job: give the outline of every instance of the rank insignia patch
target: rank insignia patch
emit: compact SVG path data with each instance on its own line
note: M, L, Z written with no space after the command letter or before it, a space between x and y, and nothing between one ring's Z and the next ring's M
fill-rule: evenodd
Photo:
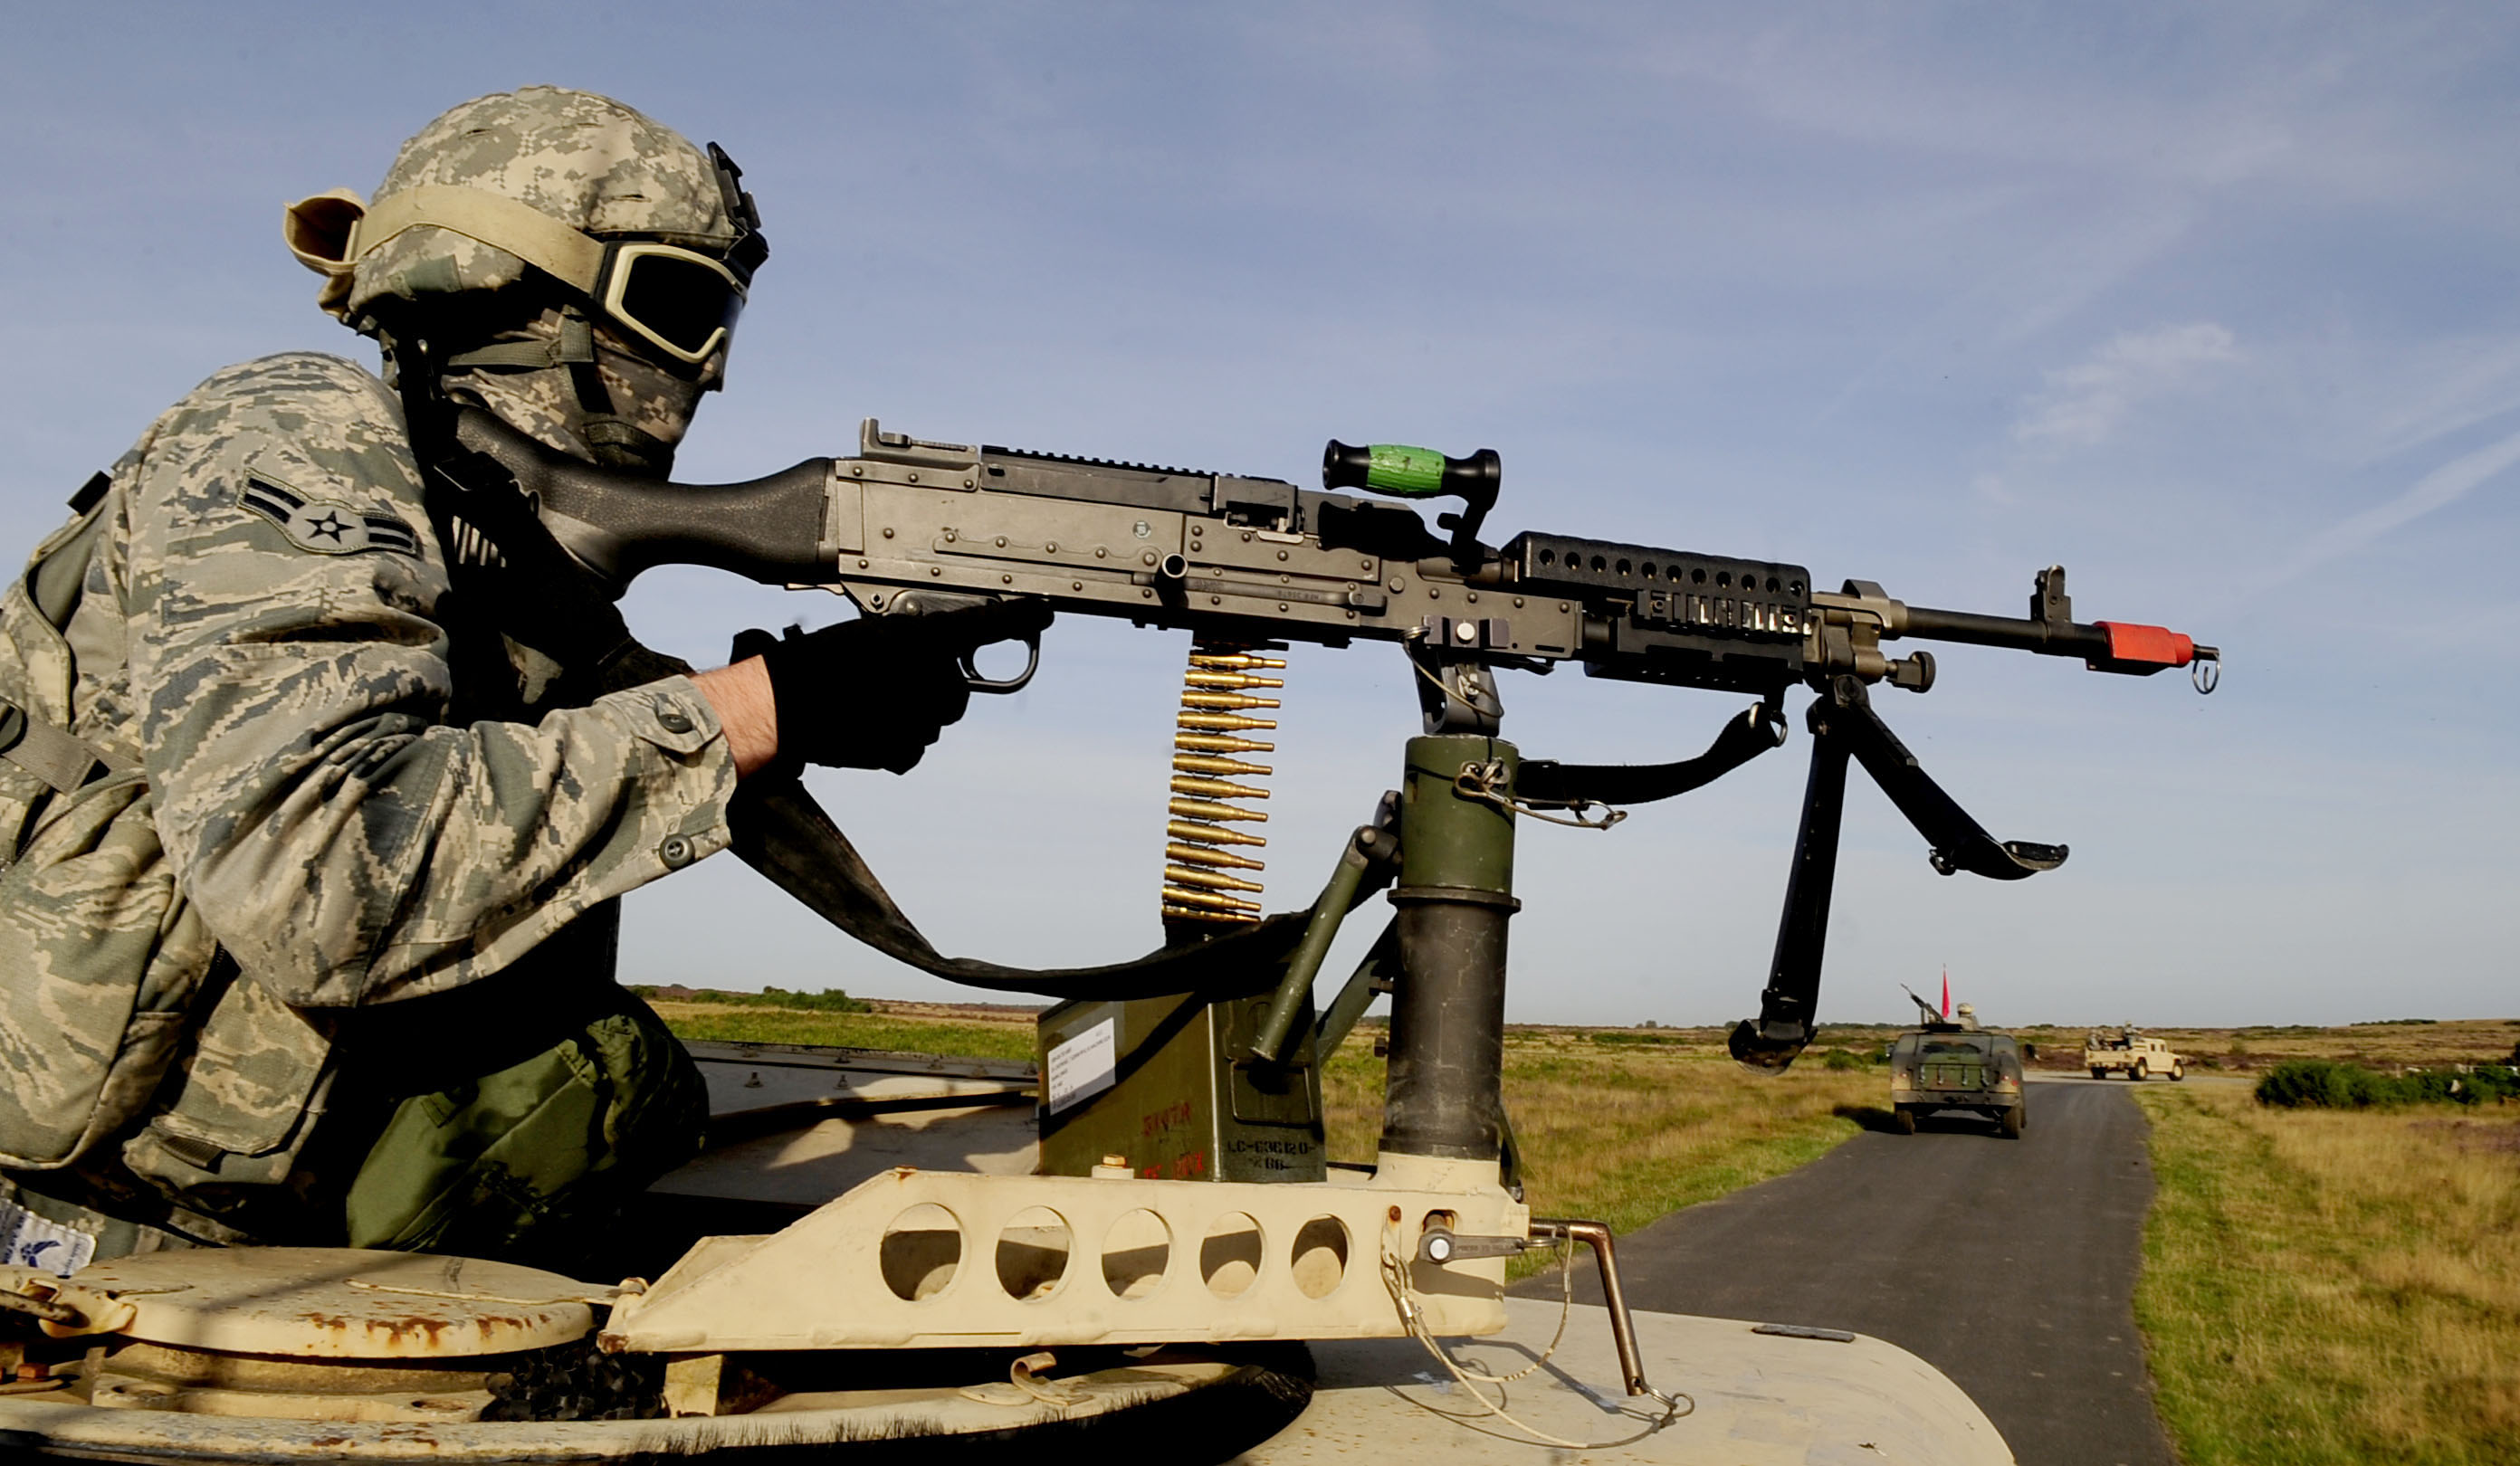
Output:
M377 550L412 555L421 554L417 537L404 521L391 514L363 511L348 503L308 497L260 474L249 474L238 499L240 506L272 520L297 547L318 553L338 555Z

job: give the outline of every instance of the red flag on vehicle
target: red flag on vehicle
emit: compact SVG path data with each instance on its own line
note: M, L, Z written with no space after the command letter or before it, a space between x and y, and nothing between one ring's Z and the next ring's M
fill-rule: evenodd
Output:
M1948 970L1947 966L1943 969L1941 1009L1942 1015L1946 1020L1950 1018L1952 1010L1949 983Z

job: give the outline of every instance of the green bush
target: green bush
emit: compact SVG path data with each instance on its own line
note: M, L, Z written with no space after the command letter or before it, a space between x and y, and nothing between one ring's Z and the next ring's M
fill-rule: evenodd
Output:
M1841 1047L1832 1047L1824 1051L1823 1068L1834 1071L1858 1070L1866 1067L1866 1061L1860 1056Z
M2289 1060L2270 1070L2257 1085L2254 1095L2260 1104L2282 1107L2369 1108L2434 1103L2475 1104L2489 1100L2498 1103L2520 1097L2520 1072L2508 1066L2481 1065L2464 1074L2450 1070L2423 1070L2401 1075L2384 1074L2362 1066L2319 1059Z

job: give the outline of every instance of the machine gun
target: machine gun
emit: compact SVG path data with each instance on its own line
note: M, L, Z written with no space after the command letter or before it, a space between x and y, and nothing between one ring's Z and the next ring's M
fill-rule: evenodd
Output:
M1911 606L1861 579L1822 591L1806 567L1535 531L1491 548L1477 538L1502 486L1494 450L1455 459L1418 447L1328 444L1318 492L1286 481L916 439L865 421L855 459L815 459L750 483L697 487L626 479L540 450L483 412L462 413L459 440L505 465L568 555L616 589L660 562L708 564L771 584L832 589L871 614L920 614L1006 597L1039 597L1060 612L1119 617L1194 636L1177 741L1162 914L1174 938L1257 922L1253 822L1264 742L1284 643L1397 642L1416 667L1427 736L1410 754L1449 793L1502 817L1505 866L1514 812L1604 824L1618 810L1694 789L1784 740L1784 691L1800 683L1819 693L1805 714L1814 747L1788 889L1761 1011L1731 1034L1732 1055L1755 1068L1783 1069L1812 1037L1849 756L1860 763L1927 840L1934 867L2010 881L2060 866L2065 845L1996 840L1927 775L1870 705L1871 684L1926 692L1937 675L1930 650L1893 656L1884 644L1907 640L1960 642L2082 659L2092 671L2140 676L2187 666L2200 692L2216 686L2220 651L2154 625L2074 621L2061 565L2037 573L2026 618ZM1760 700L1694 759L1632 768L1523 761L1502 740L1496 669L1543 672L1571 661L1594 677L1749 693ZM1502 1009L1503 876L1418 869L1421 842L1392 828L1404 890L1476 888L1497 899L1482 920L1452 910L1444 943L1493 947L1497 970L1474 983L1472 1010ZM1415 510L1341 490L1463 503L1430 528ZM1027 684L1039 665L1037 637L1021 673L999 680L966 669L976 690L1007 693ZM1295 1003L1286 985L1259 1044L1281 1054ZM1286 978L1309 986L1328 935L1312 930ZM1404 983L1395 1043L1418 993L1450 1001L1450 982ZM1339 903L1357 900L1357 883L1333 882Z
M52 1337L126 1335L149 1349L89 1348L84 1399L0 1405L0 1427L76 1454L392 1453L422 1435L487 1459L761 1445L746 1409L786 1394L779 1443L999 1432L1260 1379L1272 1432L1302 1402L1286 1342L1415 1338L1461 1374L1439 1340L1507 1331L1507 1260L1552 1243L1593 1248L1626 1392L1663 1406L1630 1418L1650 1435L1690 1407L1651 1388L1603 1222L1530 1215L1499 1091L1514 827L1526 816L1607 828L1632 805L1693 789L1783 741L1785 692L1811 687L1812 772L1763 1009L1731 1035L1735 1057L1775 1072L1811 1039L1848 760L1860 762L1927 839L1936 868L2014 880L2061 864L2063 846L1994 840L1922 772L1869 705L1871 685L1927 690L1933 658L1883 649L1903 638L2007 645L2138 676L2183 664L2210 690L2219 653L2160 628L2072 621L2061 568L2042 572L2026 619L1912 608L1864 581L1822 592L1802 566L1531 532L1492 549L1478 538L1501 482L1498 457L1330 444L1322 487L921 441L865 425L857 458L814 460L756 482L696 489L633 479L554 456L470 408L443 429L414 414L432 519L461 565L505 576L507 632L608 689L640 686L678 668L633 642L610 600L648 566L688 561L849 597L868 614L921 614L1011 596L1192 634L1174 762L1159 952L1108 967L1034 972L939 955L793 779L746 779L729 810L735 850L812 909L877 949L951 980L1063 999L1040 1019L1039 1137L1019 1175L892 1163L771 1218L743 1191L675 1226L676 1195L626 1235L693 1239L670 1266L593 1296L576 1280L451 1257L388 1275L372 1252L179 1250L93 1265L67 1281L0 1268L0 1290ZM1254 901L1263 755L1286 643L1396 642L1413 664L1426 731L1407 743L1403 783L1348 840L1321 895L1305 910L1264 917ZM1564 662L1608 678L1751 694L1702 755L1645 767L1526 761L1501 734L1498 669L1545 672ZM895 1058L782 1049L717 1056L746 1076L726 1118L735 1134L779 1116L1025 1102L1032 1076L983 1065L954 1078L923 1062L912 1094L859 1089L850 1069L896 1088ZM1393 995L1383 1130L1372 1168L1327 1165L1319 1068L1378 993ZM1316 1015L1311 989L1344 915L1384 887L1398 911L1336 997ZM661 1379L655 1419L550 1419L638 1379ZM1722 1326L1726 1365L1759 1371L1760 1334L1853 1339L1781 1325ZM1840 1366L1866 1422L1877 1414L1878 1352ZM1407 507L1349 492L1463 501L1432 527ZM221 1373L224 1353L291 1359L292 1371ZM965 675L983 691L1020 688L1039 666L1038 636L1018 676ZM472 1419L500 1378L526 1418ZM1776 1364L1802 1380L1829 1377L1800 1353ZM240 1386L179 1390L159 1369ZM1163 1362L1111 1351L1170 1345Z

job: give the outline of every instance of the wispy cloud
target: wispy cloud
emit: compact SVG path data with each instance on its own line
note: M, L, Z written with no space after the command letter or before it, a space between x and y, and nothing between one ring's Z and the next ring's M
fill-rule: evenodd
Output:
M2290 581L2329 561L2346 556L2396 528L2455 502L2520 461L2520 433L2516 433L2436 468L2397 497L2351 516L2316 535L2257 583L2260 590Z
M2209 368L2241 359L2231 331L2206 321L2119 334L2082 364L2048 373L2047 388L2012 431L2017 443L2091 447L2108 439L2137 405L2182 388Z

